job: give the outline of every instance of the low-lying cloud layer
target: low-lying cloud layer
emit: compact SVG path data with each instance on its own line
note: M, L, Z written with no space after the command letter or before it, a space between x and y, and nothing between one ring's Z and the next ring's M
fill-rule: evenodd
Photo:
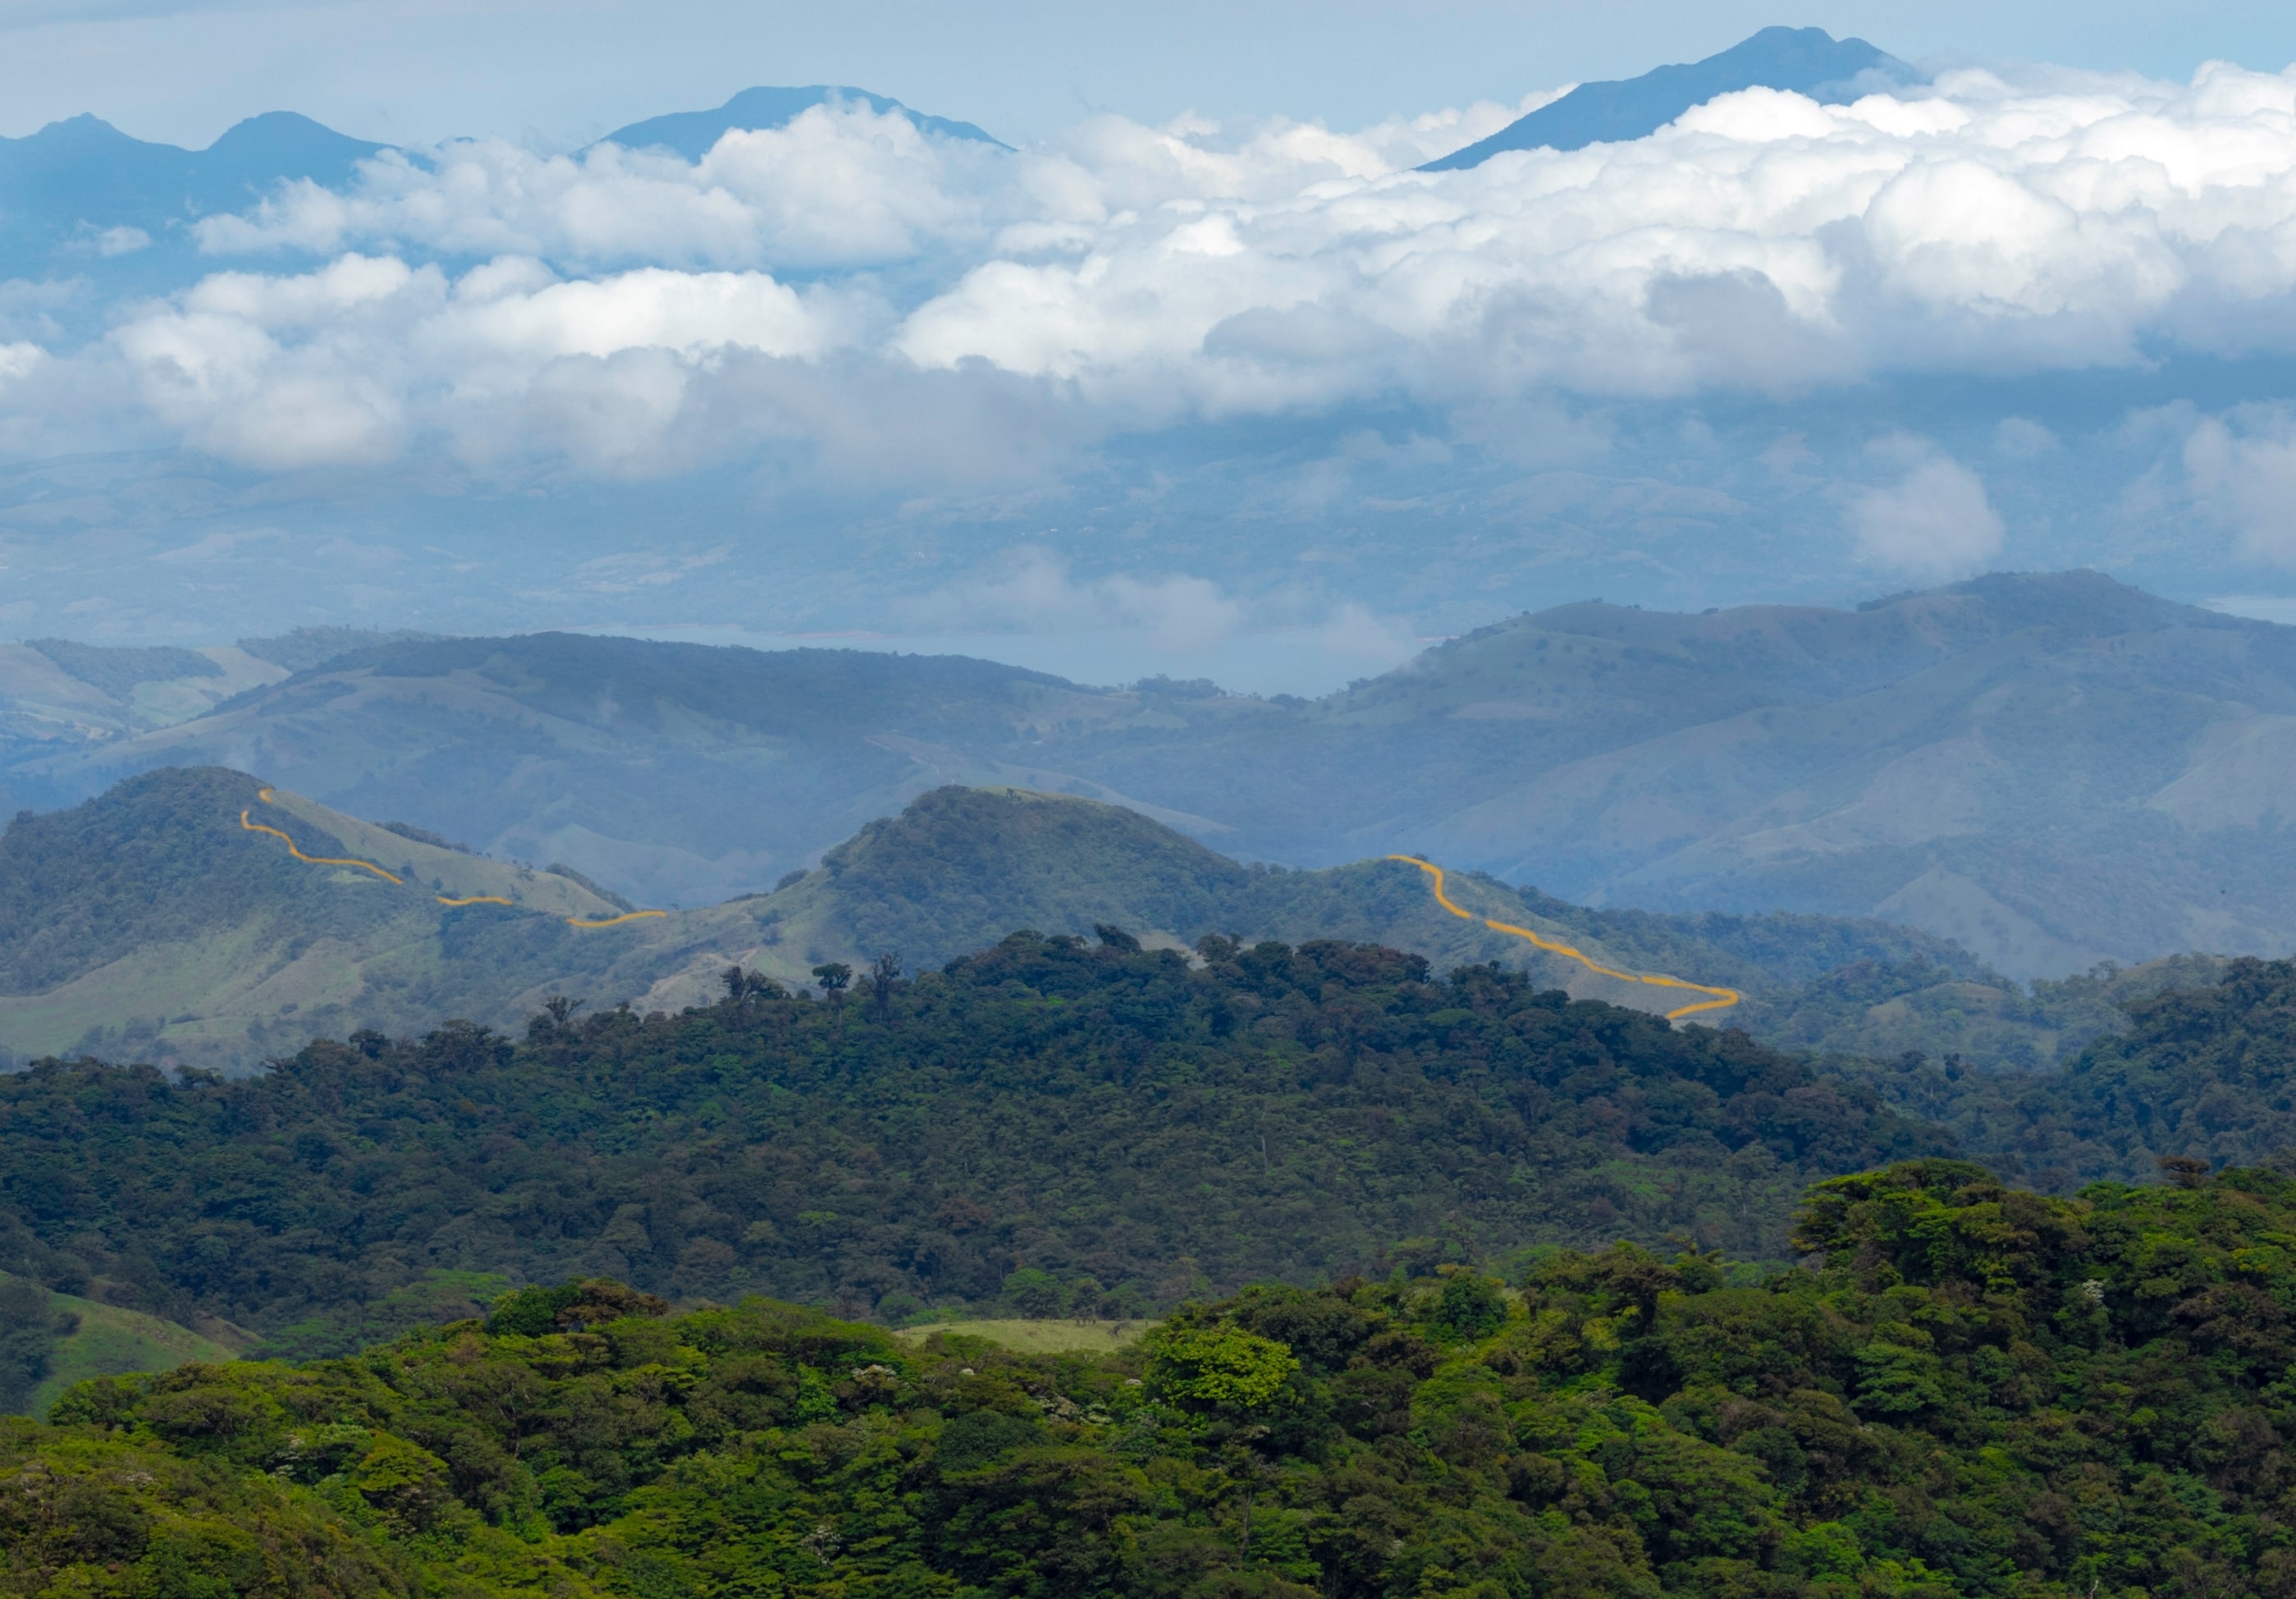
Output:
M1338 132L1303 123L1141 125L1105 116L1023 152L927 136L903 117L832 103L774 131L729 133L701 161L607 145L555 157L484 140L369 162L347 193L300 183L197 227L202 275L165 298L112 307L99 337L65 340L0 293L0 446L20 454L170 441L262 472L446 461L479 482L662 479L728 463L817 495L1037 494L1128 441L1202 427L1254 430L1300 515L1348 491L1366 461L1408 457L1431 483L1462 454L1515 474L1598 469L1617 417L1675 416L1687 461L1707 447L1718 412L1769 416L1780 443L1702 488L1677 473L1644 490L1744 507L1746 472L1805 493L1812 476L1796 427L1896 385L2023 383L2152 371L2177 359L2276 363L2296 355L2296 77L2211 65L2186 86L2087 74L1950 72L1933 85L1833 107L1762 88L1726 96L1633 144L1506 154L1463 173L1414 169L1499 128L1540 97ZM1825 467L1818 490L1846 564L1928 580L1963 574L2015 551L2027 515L2008 480L2039 470L2066 424L2013 416L1977 443L1894 418ZM2226 562L2296 568L2295 428L2284 408L2188 401L2144 482L2125 484L2115 515L2217 530ZM1185 596L1097 589L1091 603L1130 614L1186 614Z

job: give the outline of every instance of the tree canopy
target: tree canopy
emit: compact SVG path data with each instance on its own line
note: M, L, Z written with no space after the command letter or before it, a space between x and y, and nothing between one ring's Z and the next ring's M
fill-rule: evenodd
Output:
M758 1298L676 1315L622 1285L587 1279L508 1295L488 1317L417 1331L349 1359L211 1366L79 1384L42 1424L0 1426L0 1593L387 1595L1292 1596L1996 1595L2035 1599L2284 1593L2296 1576L2296 1182L2252 1170L2062 1199L2008 1189L1971 1164L1929 1158L1816 1185L1795 1225L1804 1265L1756 1269L1691 1249L1545 1250L1509 1285L1445 1263L1309 1288L1275 1284L1184 1307L1142 1342L1104 1356L1025 1356L948 1332L917 1340Z

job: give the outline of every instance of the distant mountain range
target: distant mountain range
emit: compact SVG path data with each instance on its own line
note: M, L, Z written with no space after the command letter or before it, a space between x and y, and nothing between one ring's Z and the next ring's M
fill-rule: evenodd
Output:
M345 135L295 112L273 111L233 126L204 151L138 139L89 113L57 121L23 137L0 138L0 276L99 275L124 284L162 280L201 263L192 227L202 217L246 211L288 183L308 180L339 191L354 184L358 163L390 152L421 165L422 154ZM696 161L727 131L775 129L816 104L851 103L904 117L931 136L1004 146L975 125L917 112L894 100L857 87L816 86L747 89L714 110L668 114L629 125L600 140L632 149L658 147Z
M1446 171L1474 167L1501 152L1544 147L1564 151L1645 137L1692 109L1724 95L1759 87L1798 93L1824 103L1840 103L1920 80L1914 68L1858 38L1837 40L1818 28L1767 27L1734 47L1693 63L1663 66L1632 79L1585 83L1490 136L1425 165L1422 170Z
M975 125L918 112L893 99L850 87L813 86L805 87L755 87L741 92L716 110L668 114L636 122L613 131L600 140L630 149L662 148L675 152L691 161L698 161L729 131L779 128L816 105L863 105L880 115L902 115L923 131L940 136L1010 148Z
M182 274L201 260L189 227L202 217L247 210L289 182L306 180L340 190L355 182L357 164L395 147L340 133L297 112L271 111L238 122L203 151L137 139L90 113L60 120L22 137L0 138L0 276L98 275L128 286ZM1831 103L1916 79L1912 68L1859 39L1835 40L1819 29L1772 27L1699 63L1661 67L1630 80L1585 84L1487 139L1428 164L1431 172L1472 167L1501 152L1546 146L1569 151L1592 143L1640 138L1718 95L1757 86L1792 90ZM978 125L915 111L889 97L851 86L750 87L712 110L675 112L628 124L599 140L631 149L661 149L696 162L729 130L776 128L818 104L848 103L906 118L928 135L1008 148ZM420 152L396 152L420 163Z
M0 651L0 794L12 807L55 808L158 765L234 766L357 816L399 818L514 860L564 862L636 903L697 905L761 890L928 789L953 783L1079 795L1132 808L1234 857L1310 868L1411 851L1586 904L1678 912L1785 911L1896 920L1960 944L1993 969L2029 978L2190 952L2278 954L2296 946L2296 835L2285 825L2296 781L2296 631L2161 600L2093 573L1999 575L1843 609L1758 606L1685 616L1587 602L1517 617L1439 646L1390 673L1317 702L1264 699L1161 680L1107 690L982 661L825 650L763 652L567 635L378 640L296 672L211 651L178 678L145 653Z

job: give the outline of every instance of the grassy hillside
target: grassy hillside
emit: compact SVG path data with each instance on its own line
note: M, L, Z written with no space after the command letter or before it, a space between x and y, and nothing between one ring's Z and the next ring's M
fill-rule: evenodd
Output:
M819 650L763 652L545 633L520 639L401 641L342 655L166 729L18 764L15 782L76 798L145 766L228 762L352 814L410 823L501 855L566 864L637 903L697 905L764 888L926 788L954 781L1062 786L1053 772L1012 766L1048 734L1115 721L1157 720L1136 696L1103 696L1041 674L977 661Z
M1767 1043L1832 1053L1894 1057L1911 1051L2030 1069L2071 1059L2091 1039L2125 1026L2121 1003L2214 980L2223 963L2191 958L2030 986L2005 980L1946 940L1882 921L1784 913L1669 915L1589 910L1472 872L1448 874L1450 897L1477 919L1454 918L1437 903L1423 871L1390 860L1301 872L1242 866L1135 813L1068 795L953 788L934 791L830 853L820 873L758 904L780 920L781 943L751 957L761 968L799 983L826 959L863 966L879 952L898 951L914 964L933 965L1019 927L1086 936L1108 924L1157 943L1190 948L1206 934L1298 944L1323 937L1379 944L1424 955L1439 971L1491 960L1578 996L1660 1012L1697 996L1613 980L1484 925L1491 919L1529 928L1617 970L1663 973L1742 990L1745 1002L1700 1019L1746 1029ZM706 991L690 981L686 1002Z
M1152 1325L1144 1321L1059 1318L1018 1318L955 1319L922 1323L901 1331L901 1338L914 1347L936 1339L949 1340L947 1347L960 1348L954 1340L978 1339L1002 1348L1027 1354L1108 1353L1136 1341Z
M195 650L168 647L102 647L49 638L0 645L0 796L14 800L6 809L85 796L85 788L67 794L20 770L53 756L69 757L201 717L228 700L351 650L422 637L334 627L300 629L278 638L242 639L235 645Z
M352 814L405 822L511 857L565 863L634 903L695 905L765 889L922 792L953 783L1080 795L1126 804L1238 858L1321 867L1408 851L1601 907L1882 917L1960 944L2002 973L2041 978L2194 951L2275 955L2296 946L2296 835L2279 824L2296 775L2296 631L2162 601L2092 573L1997 575L1849 610L1756 606L1690 616L1584 603L1516 618L1440 645L1394 672L1312 705L1160 682L1103 690L978 661L829 651L760 652L565 636L382 642L159 724L117 716L82 737L61 693L98 694L33 650L20 700L0 669L0 696L55 735L0 750L18 803L62 804L153 765L230 762Z
M51 1292L23 1278L0 1273L0 1414L44 1415L58 1397L79 1381L128 1373L164 1372L193 1361L214 1363L232 1360L253 1340L221 1325L214 1330L232 1338L229 1343L149 1314L74 1295ZM44 1320L52 1336L29 1337Z

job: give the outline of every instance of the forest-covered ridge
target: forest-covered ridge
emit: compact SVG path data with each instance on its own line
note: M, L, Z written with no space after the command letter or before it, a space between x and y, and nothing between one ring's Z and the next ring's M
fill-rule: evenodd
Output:
M0 1423L0 1593L687 1595L1341 1599L1922 1595L1925 1599L2137 1599L2282 1592L2296 1560L2284 1512L2296 1421L2285 1374L2296 1354L2296 1183L2254 1170L2053 1199L2005 1187L1975 1166L1931 1158L1816 1184L1794 1228L1803 1265L1751 1270L1692 1249L1544 1250L1509 1282L1436 1259L1316 1287L1266 1286L1187 1306L1114 1354L1029 1356L944 1334L912 1347L877 1329L757 1298L670 1315L664 1302L594 1278L499 1297L485 1313L332 1362L184 1366L162 1376L81 1383L41 1423Z
M55 1060L0 1079L0 1269L184 1321L208 1315L261 1331L281 1351L332 1352L472 1297L476 1273L536 1282L589 1271L679 1297L761 1291L899 1323L933 1306L985 1308L1056 1289L1057 1303L1131 1315L1257 1279L1310 1281L1372 1262L1403 1239L1464 1258L1530 1245L1685 1233L1745 1256L1778 1257L1794 1198L1814 1178L1951 1145L1945 1133L1889 1111L1877 1092L1730 1034L1570 998L1489 966L1436 977L1421 958L1370 946L1207 944L1198 967L1172 951L1141 951L1115 933L1105 944L1022 933L941 970L808 998L745 973L718 1003L674 1015L552 1007L514 1040L461 1023L418 1039L319 1041L251 1079Z

